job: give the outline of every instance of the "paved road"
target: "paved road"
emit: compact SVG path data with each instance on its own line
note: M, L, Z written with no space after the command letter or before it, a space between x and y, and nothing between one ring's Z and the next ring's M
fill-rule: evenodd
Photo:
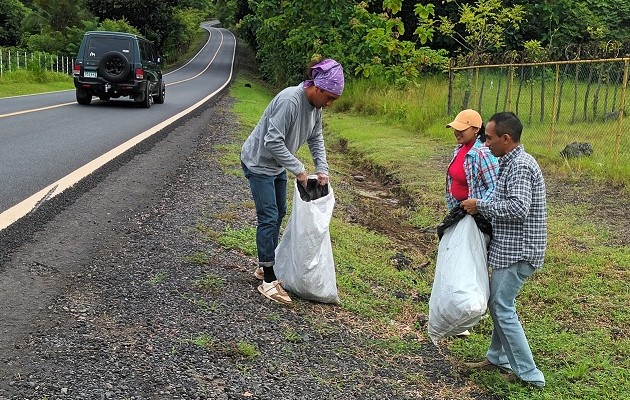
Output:
M52 198L91 174L96 170L161 130L168 129L172 124L212 98L226 86L232 78L236 41L234 36L227 30L204 25L210 34L206 45L191 61L182 67L165 75L166 89L166 102L147 109L137 108L131 100L121 99L107 102L94 100L90 106L82 106L76 103L74 91L68 91L0 99L0 231L41 204L43 200Z

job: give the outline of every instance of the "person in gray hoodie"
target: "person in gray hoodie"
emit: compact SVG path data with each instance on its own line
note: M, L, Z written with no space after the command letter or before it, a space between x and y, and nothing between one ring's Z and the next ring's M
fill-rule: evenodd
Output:
M330 106L341 96L344 86L344 75L342 66L334 59L326 59L309 67L310 78L296 86L285 88L274 97L265 110L258 123L244 143L241 150L241 163L244 174L248 180L255 204L258 224L256 237L258 265L253 274L262 281L257 290L266 297L282 304L290 304L291 300L274 273L275 251L278 244L281 223L286 213L287 203L287 171L293 174L300 183L306 185L309 175L304 165L296 156L298 149L306 142L314 162L318 185L328 185L328 167L322 129L322 109Z

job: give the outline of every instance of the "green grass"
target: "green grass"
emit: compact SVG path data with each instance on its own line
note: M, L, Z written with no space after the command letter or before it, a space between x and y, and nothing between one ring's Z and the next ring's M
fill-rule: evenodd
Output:
M6 72L0 78L0 98L13 96L35 94L54 91L69 90L74 88L73 84L72 77L68 75L60 73L45 71L40 71L36 72L24 70L16 70L18 71Z
M508 399L615 399L630 398L630 343L628 332L630 328L630 273L630 251L627 247L606 245L616 233L589 220L591 210L583 205L549 204L549 244L544 269L528 281L519 297L519 310L537 362L546 375L548 386L542 391L534 391L504 382L494 374L475 374L472 379L498 396ZM453 146L452 132L444 128L446 96L443 80L432 78L402 92L382 85L372 89L366 82L349 85L333 111L325 111L325 129L328 148L347 148L349 153L329 152L333 180L350 172L342 161L349 156L363 165L395 179L403 193L412 200L406 224L420 228L433 227L446 210L443 201L444 173L438 161L449 157ZM336 213L331 226L331 237L337 270L337 278L344 309L370 321L371 327L387 335L381 346L402 354L413 354L417 342L406 335L410 331L423 336L423 327L417 325L418 316L425 314L432 281L432 270L420 271L398 270L391 265L390 258L398 250L397 245L387 237L343 220L343 215ZM610 160L589 159L564 161L545 150L549 139L548 130L525 126L524 143L538 158L546 174L586 175L616 182L630 182L628 160L622 157L618 166L612 166ZM274 92L253 77L240 75L231 87L231 95L238 99L234 108L241 124L239 140L244 139L256 123ZM493 323L485 317L467 340L446 340L454 359L469 360L484 357ZM579 140L576 132L586 135L602 153L610 155L610 123L595 122L568 128L558 125L556 140ZM232 229L217 233L197 225L199 233L225 246L255 257L255 228ZM30 83L23 76L14 82L0 81L0 97L72 88L71 79L58 82ZM223 167L238 174L238 142L221 149ZM190 341L208 349L214 345L212 338L201 335ZM162 270L148 281L157 285L168 277ZM188 261L203 264L207 261L201 254L193 254ZM337 201L350 201L348 195L338 190ZM236 351L246 357L249 351L234 344ZM308 151L302 148L300 158L308 162ZM424 257L435 257L430 250Z
M549 204L549 243L545 266L527 282L519 298L519 311L538 365L546 373L547 387L540 392L504 382L494 373L476 373L470 378L497 396L508 399L613 399L630 398L630 389L624 382L630 381L630 345L627 333L630 327L630 287L629 283L630 249L623 246L607 245L617 234L590 219L591 211L587 205ZM434 226L442 217L445 209L443 196L444 180L443 160L450 156L454 143L436 101L426 100L421 104L433 109L414 117L423 128L410 128L400 113L382 114L396 108L375 106L380 100L395 101L389 90L363 93L360 108L352 105L359 95L349 88L348 99L335 105L336 112L326 111L325 124L329 154L332 183L351 173L346 158L398 180L400 190L413 201L405 224L422 228ZM362 320L386 338L377 344L389 352L413 355L419 343L409 333L424 336L426 327L418 323L419 317L426 316L433 275L432 266L422 270L397 270L389 261L400 245L385 236L344 220L343 214L336 211L330 229L342 307ZM272 95L268 90L251 78L238 77L230 92L238 101L234 109L243 125L241 139L252 129ZM489 317L484 317L467 340L449 339L444 341L454 360L472 360L482 358L489 344L492 323ZM249 254L255 256L255 232L252 227L241 230L228 229L220 235L221 241L234 248L249 248ZM416 265L424 257L435 258L434 247L411 261ZM543 163L546 174L561 172L552 162ZM337 202L350 201L348 194L336 191ZM308 152L303 149L298 156L308 161ZM375 115L355 114L368 111ZM348 149L343 155L338 149ZM244 82L253 86L245 89Z

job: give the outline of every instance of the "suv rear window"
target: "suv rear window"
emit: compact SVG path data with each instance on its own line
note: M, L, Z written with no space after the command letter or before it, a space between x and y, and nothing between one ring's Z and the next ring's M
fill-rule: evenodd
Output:
M98 59L108 52L115 51L122 53L129 61L131 57L132 48L130 39L126 38L96 36L98 37L91 37L88 43L86 59Z

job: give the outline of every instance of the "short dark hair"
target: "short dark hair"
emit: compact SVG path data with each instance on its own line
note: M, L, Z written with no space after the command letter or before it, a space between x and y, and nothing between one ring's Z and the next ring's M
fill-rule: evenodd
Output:
M488 122L495 122L496 130L499 137L505 134L509 135L515 143L519 143L521 137L523 126L521 122L517 116L512 112L500 112L495 114L490 118Z

